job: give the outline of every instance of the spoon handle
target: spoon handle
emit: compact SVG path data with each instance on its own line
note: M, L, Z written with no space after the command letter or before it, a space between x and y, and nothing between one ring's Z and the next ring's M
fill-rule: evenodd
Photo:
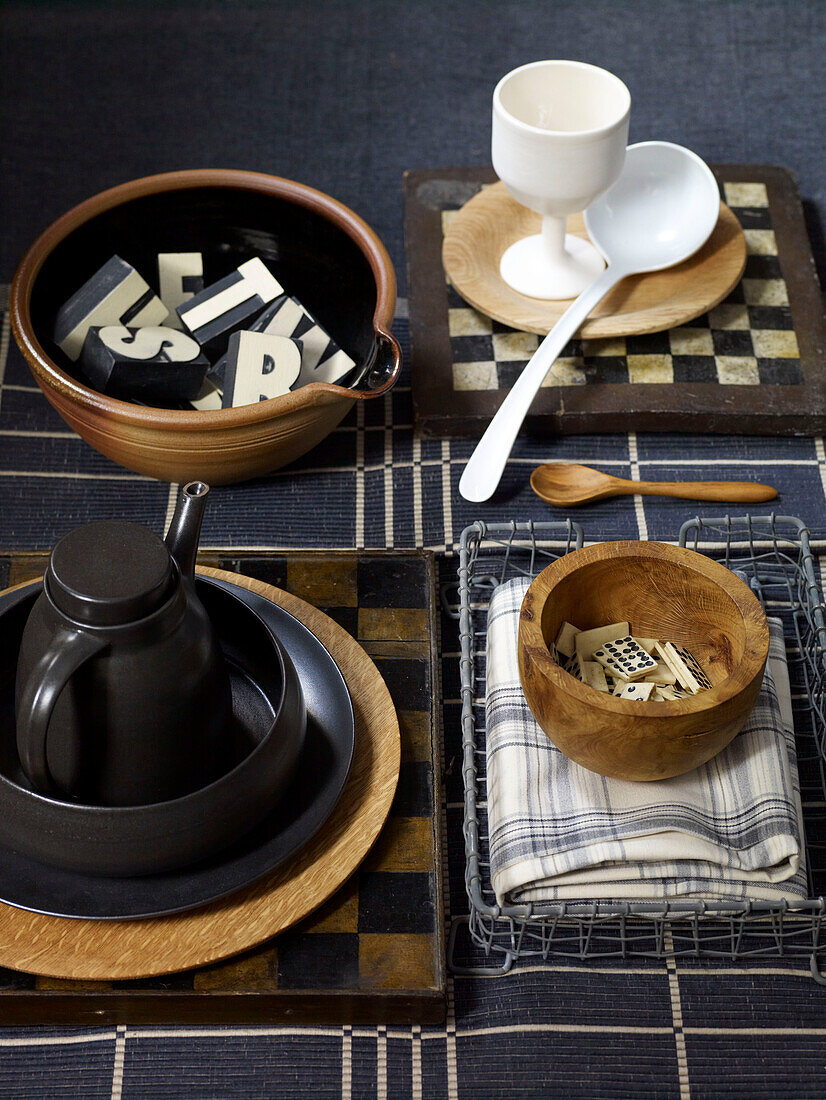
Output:
M764 502L776 498L778 492L772 487L761 483L728 481L717 482L713 481L687 482L631 481L623 481L623 492L634 493L641 495L655 495L696 500L743 503Z
M466 500L477 502L486 501L495 491L523 421L537 392L550 369L565 346L596 305L628 272L615 265L608 266L598 278L582 292L555 324L525 367L480 439L464 470L459 483L459 491Z

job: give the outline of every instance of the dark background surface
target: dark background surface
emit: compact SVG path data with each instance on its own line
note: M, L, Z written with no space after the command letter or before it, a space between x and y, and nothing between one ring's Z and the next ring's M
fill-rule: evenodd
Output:
M686 144L709 162L776 163L796 171L823 274L826 264L821 226L826 205L826 161L822 147L826 102L826 5L820 0L773 1L671 0L397 0L234 3L5 3L2 7L2 170L0 180L0 276L7 279L36 234L67 208L103 188L144 174L204 166L253 169L293 178L329 192L367 218L387 244L404 286L401 175L406 168L489 163L490 97L494 82L511 67L546 56L579 59L607 67L627 82L632 96L630 140L661 139Z
M712 0L499 0L214 4L0 2L0 280L8 280L28 243L65 209L105 187L148 173L202 166L249 168L291 177L329 192L367 218L390 248L403 294L402 174L405 169L489 163L490 97L496 79L515 65L545 57L575 58L606 66L626 80L632 95L631 141L658 138L684 143L712 162L780 164L796 172L822 278L825 274L826 162L822 149L826 98L826 2L815 0L770 3ZM452 979L446 1028L99 1028L0 1030L0 1097L238 1096L514 1097L826 1097L826 996L800 957L754 961L555 960L501 977ZM352 416L307 458L270 478L215 492L203 537L206 546L424 546L455 551L462 527L477 519L550 518L527 487L527 470L551 457L606 465L612 473L657 478L751 478L779 485L783 511L805 517L824 550L826 458L822 437L802 439L620 435L518 441L498 498L481 507L462 502L455 489L470 443L414 438L407 372L394 392L359 422ZM124 513L160 531L172 497L168 486L129 475L73 437L35 389L21 357L13 348L0 372L0 547L44 549L78 523ZM673 538L695 507L687 502L625 499L597 504L578 514L589 538ZM457 641L444 636L446 763L459 754ZM463 910L461 799L455 788L448 810L451 912ZM396 329L407 351L407 326L401 318Z

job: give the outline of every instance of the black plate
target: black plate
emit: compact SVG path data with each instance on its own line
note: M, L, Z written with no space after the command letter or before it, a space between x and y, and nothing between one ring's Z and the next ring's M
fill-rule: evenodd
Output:
M355 720L348 690L337 665L320 641L292 615L260 596L223 580L209 580L240 597L270 625L293 661L303 686L308 716L306 740L290 790L273 813L251 833L216 857L176 872L130 878L94 877L67 871L33 860L0 845L0 900L17 907L62 917L101 919L135 919L162 915L204 905L242 888L282 864L316 833L333 811L347 780L355 745ZM0 711L14 714L8 693L13 694L14 678L6 676L0 685ZM3 721L0 734L4 738L15 738L13 722ZM9 596L0 596L0 615L13 599Z

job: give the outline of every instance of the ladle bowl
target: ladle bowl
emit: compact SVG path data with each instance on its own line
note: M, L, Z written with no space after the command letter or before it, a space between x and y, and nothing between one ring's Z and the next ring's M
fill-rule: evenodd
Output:
M706 164L692 151L671 143L650 141L628 147L623 173L616 184L584 212L584 219L589 235L611 267L626 274L657 271L683 262L703 245L717 224L720 208L719 190L713 174Z

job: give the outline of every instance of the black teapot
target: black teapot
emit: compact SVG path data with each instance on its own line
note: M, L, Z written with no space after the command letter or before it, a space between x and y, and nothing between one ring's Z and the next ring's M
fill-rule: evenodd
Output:
M177 798L212 780L232 714L229 676L208 615L195 591L194 566L208 486L196 481L183 486L166 541L144 526L124 521L105 521L76 528L55 546L45 575L43 590L32 609L22 637L16 680L17 747L23 770L36 791L59 798L103 805L140 805Z

